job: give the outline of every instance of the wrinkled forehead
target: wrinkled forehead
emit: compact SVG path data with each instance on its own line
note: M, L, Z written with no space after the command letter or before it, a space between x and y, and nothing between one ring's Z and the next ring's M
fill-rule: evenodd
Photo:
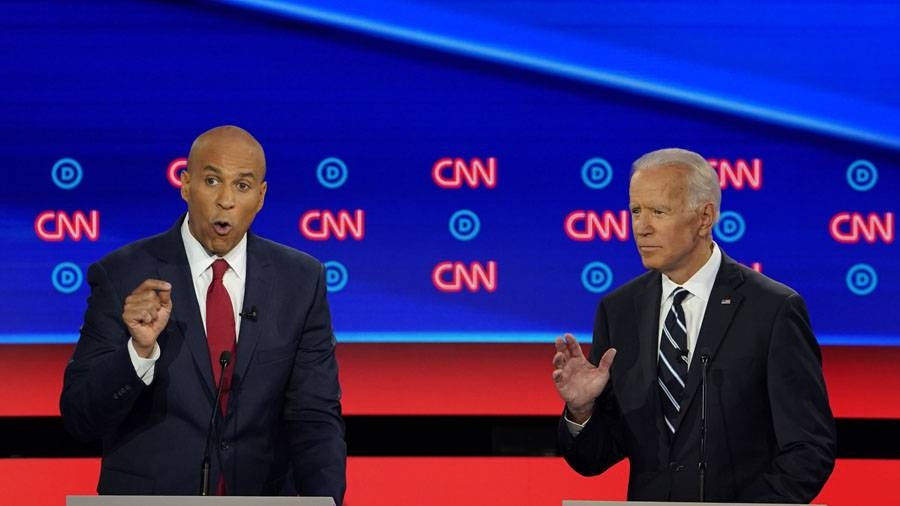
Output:
M662 165L647 167L635 172L632 176L629 187L629 197L630 201L642 200L648 203L657 202L683 202L688 192L688 169L680 165L674 164Z

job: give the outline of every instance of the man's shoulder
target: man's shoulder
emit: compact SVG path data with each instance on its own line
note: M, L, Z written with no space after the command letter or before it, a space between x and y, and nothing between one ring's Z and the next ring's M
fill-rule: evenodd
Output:
M603 297L602 303L609 305L632 301L637 296L644 293L655 285L659 285L660 281L660 273L653 271L647 271L623 284L618 287Z
M753 298L768 297L775 299L783 299L800 295L793 288L745 265L733 261L724 262L721 268L726 270L725 274L733 273L738 275L742 281L738 287L738 291L742 292L749 297ZM724 277L720 276L717 282Z
M296 269L311 270L317 271L322 268L322 264L318 259L311 255L298 249L292 247L260 236L255 234L248 235L248 249L253 249L264 254L271 262L281 265L288 265L292 268Z
M173 253L171 245L175 242L170 230L151 236L139 239L124 245L108 253L97 262L105 267L124 266L133 266L140 263L154 261L160 256L160 252L166 252Z

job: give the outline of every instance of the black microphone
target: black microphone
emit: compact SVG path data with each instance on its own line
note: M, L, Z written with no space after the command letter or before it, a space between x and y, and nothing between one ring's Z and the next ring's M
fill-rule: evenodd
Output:
M701 408L699 430L699 457L698 461L699 483L699 502L705 502L705 475L707 464L707 454L706 450L707 436L707 386L708 366L710 358L709 350L704 348L701 352L700 358L702 367L701 372Z
M200 496L208 496L210 489L210 482L209 478L210 472L210 448L216 415L220 410L219 404L224 382L225 370L229 364L232 358L232 351L225 350L220 354L219 361L221 368L219 381L217 387L217 391L213 408L210 418L209 426L203 458L201 472L201 485Z
M252 321L257 321L258 314L257 312L257 308L254 304L249 310L245 310L239 313L239 317Z

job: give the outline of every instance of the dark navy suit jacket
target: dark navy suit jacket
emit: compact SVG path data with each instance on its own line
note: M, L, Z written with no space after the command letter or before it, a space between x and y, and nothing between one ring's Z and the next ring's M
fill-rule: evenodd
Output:
M170 231L125 246L90 266L88 276L91 292L78 343L66 370L60 404L64 423L69 432L83 439L102 439L103 455L98 490L100 494L145 494L194 495L200 490L200 468L216 391L206 339L178 221ZM241 319L232 389L225 417L219 421L212 453L212 491L221 474L231 495L275 495L294 491L307 496L333 496L339 505L344 495L346 454L335 348L322 264L306 254L248 233L245 307L257 306L257 318ZM137 377L126 347L130 334L121 317L125 297L148 277L171 282L173 309L167 328L158 337L161 352L151 385L146 385Z
M724 256L710 296L687 377L678 430L671 441L663 421L657 383L657 361L662 275L650 271L612 292L601 301L597 313L590 361L595 364L609 347L617 348L609 383L595 404L594 414L578 437L572 437L562 419L559 424L559 439L562 452L571 466L581 474L595 476L626 457L630 462L628 499L651 501L696 501L699 497L699 439L701 354L709 354L708 385L706 500L716 502L809 502L817 495L833 469L836 443L835 428L822 374L820 353L802 298L794 291Z

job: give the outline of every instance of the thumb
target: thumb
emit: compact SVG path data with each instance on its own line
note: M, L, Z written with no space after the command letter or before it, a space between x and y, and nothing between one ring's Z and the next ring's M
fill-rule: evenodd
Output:
M617 352L615 348L609 348L602 356L598 365L600 369L608 370L611 366Z
M158 295L160 302L161 306L166 309L171 310L172 305L171 296L171 290L158 290Z

